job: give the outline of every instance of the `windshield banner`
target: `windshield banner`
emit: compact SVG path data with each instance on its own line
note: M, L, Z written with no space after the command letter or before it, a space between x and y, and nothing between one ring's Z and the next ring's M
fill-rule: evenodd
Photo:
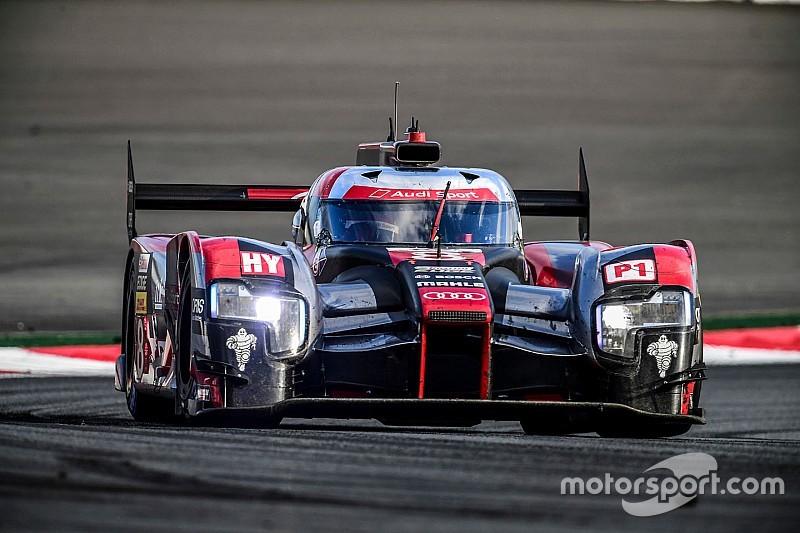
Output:
M344 194L343 199L358 200L388 200L392 201L423 200L441 200L444 195L444 190L399 189L374 187L358 185L354 185ZM447 200L458 201L482 201L499 202L498 198L494 192L486 188L477 188L473 189L449 189L447 196Z

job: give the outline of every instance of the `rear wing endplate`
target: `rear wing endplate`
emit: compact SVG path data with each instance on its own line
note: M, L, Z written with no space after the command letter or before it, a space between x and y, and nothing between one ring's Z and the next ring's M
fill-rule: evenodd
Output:
M588 181L582 148L579 152L579 191L543 190L514 190L521 216L550 216L575 217L579 218L578 231L580 240L588 241L590 237L590 210Z
M127 199L127 229L129 241L137 236L135 224L136 210L205 210L228 211L266 211L295 212L300 206L302 200L310 187L274 185L216 185L194 184L135 184L131 145L128 140Z

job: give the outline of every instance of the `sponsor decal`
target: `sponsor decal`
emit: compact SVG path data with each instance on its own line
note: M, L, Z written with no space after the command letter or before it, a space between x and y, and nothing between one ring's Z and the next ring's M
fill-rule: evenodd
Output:
M660 377L664 378L672 362L672 359L676 357L678 352L678 346L677 342L669 340L666 335L661 335L658 340L649 344L646 349L647 353L655 358Z
M484 257L481 249L460 249L442 250L440 258L436 249L422 248L389 248L387 250L394 264L396 265L403 261L410 261L412 264L417 261L463 261L470 265L474 262L484 264ZM467 268L469 272L475 271L469 266L461 268Z
M150 261L150 254L146 253L139 256L138 263L138 270L140 273L144 273L148 272L149 265Z
M471 275L435 275L433 276L425 274L419 274L415 275L415 279L429 279L432 277L437 280L482 280L483 278L479 276Z
M423 294L423 298L436 301L437 300L446 300L469 301L481 301L487 298L485 294L474 292L437 291L430 291Z
M192 313L196 315L202 315L204 310L204 304L205 302L203 298L192 298Z
M444 190L418 189L402 189L382 188L358 185L352 185L344 195L342 199L367 200L385 200L400 201L429 200L433 201L440 200L444 197ZM472 189L449 189L447 196L447 200L462 201L484 201L499 202L498 198L492 190L485 188L476 188Z
M476 288L485 288L483 282L455 281L418 281L417 284L418 287L453 287Z
M146 274L144 275L137 275L136 288L137 291L146 291L147 287L148 276Z
M243 274L258 275L264 275L285 277L285 274L282 256L267 253L253 252L241 252L241 265Z
M138 290L135 294L135 315L147 315L147 292L138 292Z
M245 328L240 328L236 334L228 338L225 345L236 354L237 363L239 371L244 371L246 366L250 360L251 350L255 350L257 340L256 336L247 332Z
M433 273L473 273L475 269L471 266L435 266L419 265L414 267L414 272Z
M481 265L472 259L479 250L461 249L453 253L461 256L461 264L454 262L458 259L453 256L451 264L432 263L413 264L415 283L420 296L423 310L423 316L429 317L431 312L437 311L454 312L467 311L485 313L486 318L491 316L491 302L485 287L485 281L480 272ZM484 258L480 253L480 262Z
M138 316L135 321L136 323L136 329L135 338L136 342L135 361L135 367L134 371L138 382L142 379L142 375L149 372L151 349L148 328L148 318L145 316Z
M485 289L484 278L479 275L475 266L461 266L445 267L420 265L414 267L415 273L415 281L418 288L433 287L447 287L474 288Z
M160 310L163 308L164 294L164 285L156 274L154 277L153 299L154 305L155 310Z
M606 284L612 284L624 282L655 282L657 279L655 261L651 259L637 259L610 263L603 267L603 273Z
M312 273L317 277L324 269L327 260L326 253L326 247L318 247L311 265Z

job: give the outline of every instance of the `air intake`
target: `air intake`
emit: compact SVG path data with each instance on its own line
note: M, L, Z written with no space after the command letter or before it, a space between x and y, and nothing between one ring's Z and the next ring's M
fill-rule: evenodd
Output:
M432 322L469 323L484 323L487 319L487 313L483 311L459 311L437 310L428 312L428 319Z
M400 141L395 144L395 160L402 165L431 165L437 163L441 157L441 148L439 144L435 142L414 142Z

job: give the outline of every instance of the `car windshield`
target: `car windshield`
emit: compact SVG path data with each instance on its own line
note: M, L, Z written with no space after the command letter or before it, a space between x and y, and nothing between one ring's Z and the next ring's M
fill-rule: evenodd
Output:
M320 202L318 216L319 230L328 229L333 242L348 243L402 243L406 244L429 243L440 201L417 201L395 202L339 200L324 200ZM456 244L474 243L487 244L513 244L518 227L518 214L514 203L446 201L440 223L439 234L443 243Z

